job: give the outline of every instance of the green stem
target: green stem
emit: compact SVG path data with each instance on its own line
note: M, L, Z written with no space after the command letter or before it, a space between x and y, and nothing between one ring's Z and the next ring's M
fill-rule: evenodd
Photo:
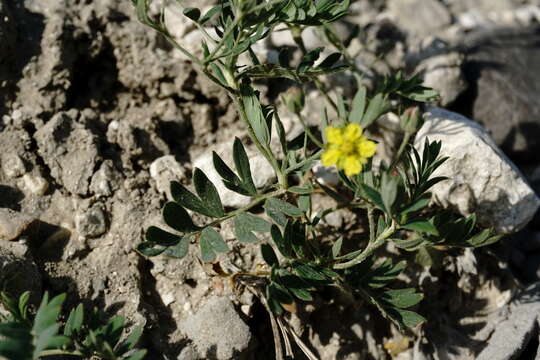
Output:
M325 87L323 83L318 79L314 79L314 83L319 91L324 96L327 101L336 112L337 114L338 112L338 107L336 103L330 96L328 91Z
M69 351L57 349L52 349L50 350L45 350L40 353L39 357L54 356L68 355L69 356L76 356L83 357L84 355L78 351Z
M284 0L273 0L269 2L264 2L250 9L248 13L241 13L237 14L232 24L228 27L224 33L222 39L218 43L211 53L204 61L205 65L208 65L209 63L218 59L223 56L217 54L221 49L229 37L245 17L247 15L268 6L272 6L275 3L279 2Z
M298 113L296 114L305 130L309 138L320 148L324 148L324 146L319 140L312 132L309 127L306 123L303 117L300 113Z
M396 229L396 223L392 221L392 225L385 231L379 235L375 241L369 243L367 247L358 255L350 261L343 263L335 264L333 268L336 269L344 269L352 267L357 265L361 263L374 253L377 249L383 245L389 237L393 235Z
M279 196L287 192L283 188L272 192L260 195L247 205L243 207L226 214L226 215L212 222L205 226L215 226L226 220L236 216L260 204L269 198Z
M399 161L412 135L413 134L409 132L405 132L405 134L403 138L399 148L394 159L394 160L391 165L390 168L391 169L395 167Z
M288 168L284 173L285 176L300 168L310 161L319 159L323 151L321 149L314 154L308 158L307 158L300 162Z
M376 233L376 229L374 215L374 210L372 206L368 206L367 211L369 225L370 239L370 243L372 243L375 239Z

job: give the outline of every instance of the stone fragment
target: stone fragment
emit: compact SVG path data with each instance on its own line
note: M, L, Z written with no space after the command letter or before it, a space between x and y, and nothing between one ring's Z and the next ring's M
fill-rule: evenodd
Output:
M94 193L97 197L104 197L111 196L119 187L119 183L121 176L114 166L111 160L105 160L101 165L98 171L93 175L90 186L90 191Z
M41 176L32 174L25 174L22 178L24 186L31 194L35 195L40 196L44 195L48 188L49 184L46 179Z
M224 206L233 207L241 207L247 205L251 201L249 197L237 193L230 190L225 187L220 176L214 168L213 161L212 151L208 150L202 155L193 161L193 166L202 170L213 183L216 187L221 197L222 202ZM274 171L266 159L261 155L257 153L252 155L248 153L253 180L256 187L261 187L268 184L271 179L275 177ZM228 143L221 147L215 150L231 168L234 169L232 158L232 144Z
M327 167L323 166L319 161L312 169L314 175L318 182L324 185L329 186L335 186L339 184L340 180L337 171L334 167Z
M511 31L504 30L485 32L479 31L480 40L474 42L466 52L466 60L463 67L465 76L476 96L471 96L472 101L472 118L481 123L491 135L498 146L513 160L519 164L529 164L534 162L540 152L540 97L538 96L540 80L540 32L533 27ZM474 38L475 34L471 33L469 37Z
M91 208L80 213L76 217L76 225L78 233L82 236L88 238L94 238L99 236L103 234L107 231L107 224L105 212L103 211L102 206L98 204L94 204Z
M91 179L97 162L100 158L98 152L95 136L81 124L77 123L74 118L78 114L71 112L63 112L56 115L44 126L39 129L35 135L38 145L38 151L41 156L50 169L51 176L55 178L57 182L63 185L69 192L83 196L87 194Z
M458 114L438 108L429 108L425 115L425 123L416 135L415 145L420 151L426 138L432 141L442 141L441 156L450 157L432 176L445 176L449 178L433 187L433 199L442 206L455 208L463 215L477 214L479 222L484 226L493 227L500 233L512 233L524 227L532 218L540 205L540 201L514 164L499 149L486 131L478 124Z
M18 154L11 152L3 153L1 157L1 161L2 169L5 175L9 178L14 178L22 176L26 172L26 168L24 162Z
M440 105L446 106L454 102L458 97L462 93L467 89L467 83L461 71L461 66L463 61L462 57L459 53L453 52L428 58L417 67L419 71L424 73L424 86L432 88L438 91L440 95Z
M185 170L183 166L178 163L173 155L167 155L154 160L150 167L150 176L154 179L156 183L156 187L159 192L167 195L168 199L172 199L170 192L170 182L174 180L179 181L185 178Z
M431 35L435 31L442 29L451 24L451 17L446 7L436 0L390 0L387 6L390 14L401 28L414 35L421 36Z
M30 224L36 219L24 213L17 212L8 208L0 208L0 240L6 240L8 241L17 239L30 225Z
M193 342L199 351L199 355L203 358L213 358L222 360L231 359L241 359L249 349L252 339L252 335L249 328L240 317L234 308L230 300L224 297L220 297L214 296L207 301L196 313L192 315L182 323L185 333Z
M533 335L537 334L538 322L540 311L540 283L537 283L527 288L514 302L500 311L508 313L506 320L500 323L495 327L495 331L489 340L488 344L480 353L477 357L476 360L497 360L518 359L529 343Z

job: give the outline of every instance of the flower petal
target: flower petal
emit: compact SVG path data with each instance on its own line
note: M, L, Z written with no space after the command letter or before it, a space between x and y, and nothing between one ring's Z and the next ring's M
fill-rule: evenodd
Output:
M367 158L372 157L375 153L377 148L377 144L375 142L368 140L367 140L360 142L358 145L358 153L359 153L361 157Z
M325 133L327 141L330 144L334 144L338 145L343 143L342 129L328 126L325 130Z
M360 161L361 160L354 156L347 156L342 163L344 171L347 176L351 176L359 174L362 170L362 165Z
M322 154L321 158L322 164L325 166L329 166L336 165L342 155L341 151L337 148L329 148Z
M356 142L361 139L359 138L362 136L362 132L363 132L362 128L359 124L355 123L350 123L352 124L348 124L344 130L344 138L348 141L352 142Z

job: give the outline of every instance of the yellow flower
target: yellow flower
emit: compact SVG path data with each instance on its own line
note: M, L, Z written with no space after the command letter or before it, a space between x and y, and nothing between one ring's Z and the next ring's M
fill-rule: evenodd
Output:
M358 174L362 171L363 166L367 163L369 158L375 154L377 146L375 142L369 140L364 136L362 127L356 123L352 123L343 128L327 127L325 131L327 142L324 153L322 155L321 160L324 166L329 166L336 165L340 170L344 170L347 176L352 176Z

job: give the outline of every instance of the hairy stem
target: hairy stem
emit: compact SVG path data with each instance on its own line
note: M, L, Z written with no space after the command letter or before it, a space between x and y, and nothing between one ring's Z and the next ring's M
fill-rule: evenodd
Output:
M383 245L389 237L393 235L396 230L396 223L393 221L391 226L385 231L378 236L375 241L369 243L367 247L358 255L350 261L343 263L335 264L333 268L336 269L344 269L352 267L357 265L361 263L374 253L377 249Z
M76 356L83 357L84 355L78 351L71 351L56 349L53 349L49 350L45 350L40 353L40 357L53 356L59 356L63 355L72 356Z

